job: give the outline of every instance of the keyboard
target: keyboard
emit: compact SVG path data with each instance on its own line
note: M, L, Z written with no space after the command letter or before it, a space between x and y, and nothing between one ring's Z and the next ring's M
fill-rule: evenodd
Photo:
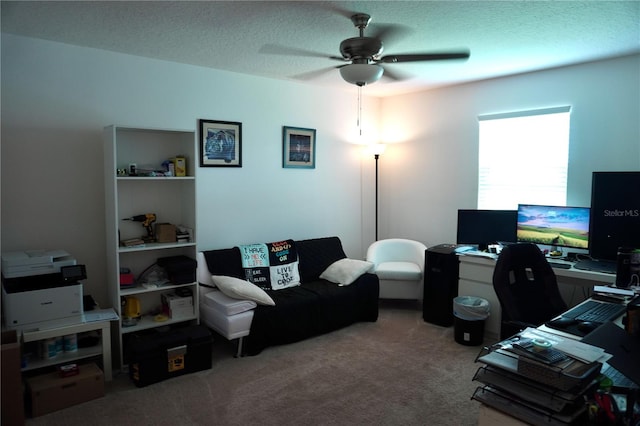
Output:
M581 259L576 262L573 266L577 269L603 273L616 274L617 270L617 266L616 262L606 261L602 261L591 259Z
M570 263L564 263L558 262L548 261L549 265L553 268L568 269L572 268Z
M578 321L588 321L602 324L612 320L623 314L626 310L626 305L589 300L562 314L562 316L574 319Z

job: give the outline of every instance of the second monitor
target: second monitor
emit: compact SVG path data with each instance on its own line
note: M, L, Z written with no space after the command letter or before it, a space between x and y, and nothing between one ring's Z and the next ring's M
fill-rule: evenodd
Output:
M516 226L517 210L484 210L458 209L457 236L456 244L477 245L479 250L486 250L488 245L500 242L516 242Z

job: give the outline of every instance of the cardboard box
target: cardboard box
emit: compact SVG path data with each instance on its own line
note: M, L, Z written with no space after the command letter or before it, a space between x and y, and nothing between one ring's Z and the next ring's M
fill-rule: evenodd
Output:
M169 314L172 319L176 319L190 317L194 314L193 300L193 296L182 297L177 295L173 293L167 293L162 295L162 302L166 307Z
M1 417L0 424L5 425L25 425L23 392L21 391L22 387L21 366L21 352L16 331L3 331L1 335L1 351L0 355L1 365L1 370L0 374L1 378Z
M176 232L176 226L172 224L168 223L160 223L155 225L156 239L157 243L168 243L177 241Z
M104 396L104 377L102 371L95 363L79 365L79 374L68 377L61 377L58 372L49 373L27 379L27 385L31 400L31 409L33 418L39 416Z

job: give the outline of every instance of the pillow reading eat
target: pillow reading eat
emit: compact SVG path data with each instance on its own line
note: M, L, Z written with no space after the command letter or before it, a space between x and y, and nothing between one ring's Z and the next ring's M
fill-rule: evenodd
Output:
M331 264L320 276L320 278L325 279L331 282L339 284L341 286L349 285L352 283L362 275L372 270L374 265L372 262L346 258L343 258Z
M247 281L233 277L213 275L212 279L215 285L226 295L235 299L252 300L259 304L273 306L276 304L273 300L266 292L255 285Z

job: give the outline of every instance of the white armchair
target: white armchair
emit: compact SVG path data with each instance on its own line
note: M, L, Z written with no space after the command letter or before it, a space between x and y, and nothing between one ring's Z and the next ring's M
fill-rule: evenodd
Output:
M410 299L423 300L423 289L426 246L420 242L412 240L395 238L376 241L367 250L366 260L374 264L374 271L380 280L380 299Z

